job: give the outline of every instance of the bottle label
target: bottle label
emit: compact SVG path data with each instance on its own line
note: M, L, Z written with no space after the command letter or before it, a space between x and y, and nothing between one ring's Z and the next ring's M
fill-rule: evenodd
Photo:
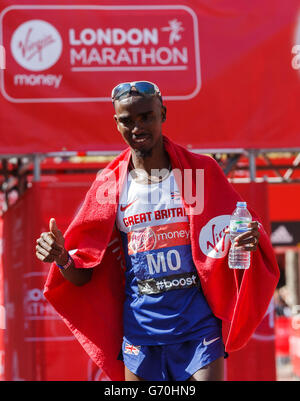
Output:
M250 221L240 220L231 220L230 223L230 232L233 233L242 233L248 231L249 229L248 225Z

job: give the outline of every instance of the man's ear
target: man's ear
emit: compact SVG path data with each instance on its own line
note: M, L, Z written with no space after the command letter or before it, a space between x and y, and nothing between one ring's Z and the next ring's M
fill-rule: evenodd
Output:
M115 121L118 131L121 131L119 129L118 118L117 120L117 116L116 113L113 117Z
M166 120L166 116L167 110L165 106L162 106L162 122L165 122Z

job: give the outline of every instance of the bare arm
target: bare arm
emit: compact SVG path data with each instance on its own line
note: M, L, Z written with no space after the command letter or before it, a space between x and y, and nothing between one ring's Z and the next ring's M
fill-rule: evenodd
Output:
M36 255L38 259L46 263L51 263L56 262L56 264L63 266L67 263L69 258L68 253L64 246L64 238L61 231L57 228L56 224L55 219L50 219L49 227L51 231L47 232L43 232L37 240L36 251ZM63 277L75 285L80 286L85 284L91 280L93 269L76 268L72 260L71 263L66 269L59 269Z

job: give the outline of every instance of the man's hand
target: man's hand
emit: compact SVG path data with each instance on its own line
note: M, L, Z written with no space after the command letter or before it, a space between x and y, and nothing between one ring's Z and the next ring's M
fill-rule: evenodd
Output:
M64 247L65 240L61 231L57 227L55 219L51 217L49 224L49 232L43 232L36 242L36 255L39 260L50 263L55 262L60 265L66 264L68 260L68 254Z
M36 251L36 255L39 260L50 263L55 262L60 266L64 266L68 261L69 256L67 251L64 246L65 241L62 233L57 227L55 219L51 217L49 224L49 232L43 232L37 240ZM59 269L64 278L65 278L75 285L80 286L85 284L91 280L93 269L91 268L76 268L72 259L71 265L65 269Z
M249 230L237 236L234 241L235 247L239 247L242 248L247 251L255 251L257 248L259 241L260 234L259 231L259 224L257 221L253 221L248 224ZM229 234L229 229L228 228L225 232Z

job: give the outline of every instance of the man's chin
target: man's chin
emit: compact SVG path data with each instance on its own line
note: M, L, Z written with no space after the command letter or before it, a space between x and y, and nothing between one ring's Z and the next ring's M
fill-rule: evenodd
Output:
M153 156L152 155L152 148L148 149L143 149L133 148L133 150L137 157L141 158L145 158Z

